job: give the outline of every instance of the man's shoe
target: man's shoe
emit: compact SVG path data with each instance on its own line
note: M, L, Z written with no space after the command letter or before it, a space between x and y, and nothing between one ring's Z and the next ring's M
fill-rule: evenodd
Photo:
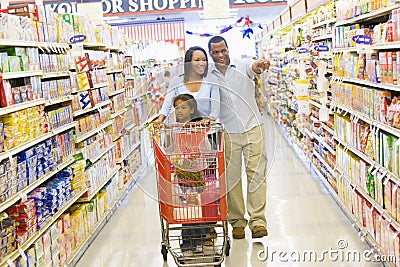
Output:
M241 239L245 238L245 227L233 227L232 235L234 239Z
M268 231L267 231L266 227L262 226L254 226L252 230L252 238L260 238L268 235Z

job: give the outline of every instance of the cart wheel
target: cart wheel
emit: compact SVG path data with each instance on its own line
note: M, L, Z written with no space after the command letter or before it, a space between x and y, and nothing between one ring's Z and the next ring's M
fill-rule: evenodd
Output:
M165 245L162 245L161 252L161 253L163 256L164 261L167 261L167 257L168 251Z
M228 238L226 246L225 255L228 256L230 255L230 251L231 245L230 246L230 241Z
M219 262L220 260L220 258L216 258L218 257L214 258L214 262ZM216 267L221 267L221 264L216 264L218 265L213 265Z

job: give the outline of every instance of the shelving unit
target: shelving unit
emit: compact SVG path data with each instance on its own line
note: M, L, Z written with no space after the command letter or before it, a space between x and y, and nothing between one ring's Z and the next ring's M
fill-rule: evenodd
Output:
M5 259L0 262L0 266L6 266L6 264L10 261L14 261L19 257L22 255L21 251L25 251L26 250L39 238L46 232L49 227L53 225L62 214L74 203L79 199L79 197L85 193L85 191L81 191L76 194L53 216L52 217L49 221L45 223L41 229L35 232L35 234L30 237L26 242L21 245L21 250L16 250L12 253L8 255L7 259Z
M105 184L107 184L114 175L119 171L121 167L119 166L115 168L114 168L106 178L96 187L88 197L81 198L76 201L79 202L87 202L93 199L95 195L99 192L101 188L103 188Z
M121 43L116 43L101 32L94 35L95 30L88 28L91 24L80 25L79 30L84 30L89 42L83 44L84 50L78 51L74 45L74 53L70 51L71 45L61 38L73 33L79 36L82 32L66 22L69 18L77 15L59 15L47 10L43 14L57 20L54 24L60 26L62 22L64 27L55 33L55 38L64 43L11 41L0 41L0 47L21 47L34 50L38 55L37 66L20 66L23 70L32 69L32 71L5 72L1 74L3 81L18 79L18 84L23 81L35 88L28 101L20 104L7 103L8 107L0 108L0 123L3 117L19 111L17 118L40 113L42 121L35 123L47 126L48 132L40 135L33 139L35 132L26 132L32 140L22 139L4 147L0 146L0 164L7 161L19 163L14 168L22 173L21 152L26 152L27 161L30 154L44 150L49 159L47 148L57 143L57 149L52 147L51 157L57 157L58 165L49 164L38 171L40 178L26 178L21 188L3 198L5 200L0 203L0 211L5 212L13 205L23 204L27 197L39 187L43 187L67 174L66 167L75 172L67 178L71 180L77 170L86 172L94 165L102 166L109 161L116 166L107 177L94 177L92 172L90 177L102 182L92 189L89 196L86 181L74 181L76 190L72 191L72 185L65 191L73 194L72 198L67 201L36 231L16 250L0 257L0 265L16 265L20 258L25 256L25 252L38 242L42 242L42 236L56 233L55 229L65 217L73 212L77 202L81 206L89 205L93 199L100 199L106 193L113 198L102 218L86 237L86 241L76 247L73 253L68 255L68 261L75 264L87 247L93 240L138 178L138 172L129 180L126 174L121 174L120 170L142 169L141 152L140 147L141 143L132 132L137 131L140 123L146 119L139 116L147 111L143 109L150 101L148 91L135 99L128 99L126 95L124 71L135 72L123 64L124 51L127 40L121 37L115 38ZM73 62L81 51L81 57L86 57L87 53L94 56L89 59L96 60L104 54L105 64L92 61L91 67L97 65L91 70L93 75L88 75L88 80L93 77L89 84L95 84L86 90L77 90L81 84L74 80L76 68ZM125 145L132 141L129 152L117 165L114 157L122 139ZM91 108L83 109L77 97L85 93L89 94L95 92L99 94L90 94ZM102 125L82 135L76 135L93 127L97 112L101 117ZM150 82L141 76L140 83L140 92L147 91ZM57 238L53 236L46 248L47 251L55 251ZM95 142L102 142L104 149L99 154ZM118 127L124 125L117 136L113 136L114 127ZM116 31L107 27L105 33L115 36ZM138 83L128 89L132 92L138 92ZM104 42L96 43L89 41L104 37ZM137 82L138 77L135 73L132 78ZM85 119L88 124L82 127ZM72 30L67 33L61 30ZM57 128L53 125L64 125ZM36 150L28 150L34 146ZM72 143L65 143L67 139ZM75 21L84 21L80 18ZM81 159L84 154L87 158ZM73 235L75 230L71 229ZM73 182L68 181L67 185Z
M357 45L353 47L338 47L330 50L333 54L323 55L324 60L328 60L328 78L333 87L323 92L317 91L311 82L308 86L308 94L299 99L309 108L309 112L300 113L298 108L295 117L291 115L293 103L297 101L292 86L292 79L299 78L295 74L293 65L309 58L318 64L317 57L308 54L303 58L284 48L279 51L279 41L285 42L286 29L303 24L304 35L312 36L309 31L318 31L319 28L335 24L333 30L341 26L351 26L357 23L369 25L378 18L380 24L385 16L400 8L400 2L350 19L336 22L334 18L318 23L306 22L311 10L306 10L311 1L303 0L290 5L289 10L294 13L288 19L285 10L273 23L273 27L266 27L259 41L259 46L267 49L266 55L271 54L270 76L275 79L266 80L265 85L267 89L269 107L278 127L304 163L316 174L354 226L359 235L366 240L376 254L389 255L389 248L386 242L370 234L368 223L375 223L362 212L369 213L372 219L380 223L375 227L386 227L385 234L399 238L400 219L393 214L392 206L399 208L396 202L392 204L389 190L396 190L400 182L400 174L396 168L388 162L388 154L394 157L399 154L383 151L389 147L385 142L385 138L399 144L400 130L386 123L379 112L390 110L390 98L385 100L387 104L386 110L377 106L384 99L378 99L380 93L391 92L391 97L398 96L399 86L339 76L338 73L351 73L350 68L337 68L342 64L349 64L348 58L358 56L350 53L377 53L395 50L400 51L400 41L367 45ZM335 35L326 34L322 31L308 42L305 37L303 43L304 47L311 47L314 42L329 42L330 38L335 45ZM329 112L327 122L319 121L318 114L327 100ZM319 77L310 71L307 77L315 83ZM329 58L339 57L334 63L335 69L329 66ZM365 141L370 147L368 153L360 150L365 149ZM384 266L395 266L395 263L386 262ZM362 203L362 207L355 207L357 201ZM371 144L379 143L379 150L374 144L371 149ZM323 102L318 101L318 97L324 98ZM368 110L367 105L376 105ZM363 134L363 145L359 143ZM352 109L363 110L365 114ZM340 136L346 136L347 143ZM368 190L376 190L374 195ZM388 149L397 151L396 147ZM302 68L297 68L299 73ZM370 157L371 152L374 158Z
M25 109L36 106L45 104L47 102L43 99L36 99L38 100L34 100L26 102L20 104L16 104L8 107L0 108L0 116L1 116L19 111Z

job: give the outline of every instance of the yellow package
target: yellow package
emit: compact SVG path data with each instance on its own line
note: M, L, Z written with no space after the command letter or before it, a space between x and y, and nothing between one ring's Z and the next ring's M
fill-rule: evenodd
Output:
M8 125L14 125L18 123L18 117L19 119L18 113L12 113L1 117L0 120L3 124Z

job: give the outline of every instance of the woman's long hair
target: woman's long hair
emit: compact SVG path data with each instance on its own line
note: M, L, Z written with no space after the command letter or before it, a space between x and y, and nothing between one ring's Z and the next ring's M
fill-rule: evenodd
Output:
M198 46L193 46L188 49L185 54L184 67L184 83L189 82L189 75L191 71L191 67L192 63L191 63L193 56L193 52L196 51L201 51L204 53L206 60L206 66L205 71L202 77L203 78L207 76L208 68L208 57L206 52L202 47Z

